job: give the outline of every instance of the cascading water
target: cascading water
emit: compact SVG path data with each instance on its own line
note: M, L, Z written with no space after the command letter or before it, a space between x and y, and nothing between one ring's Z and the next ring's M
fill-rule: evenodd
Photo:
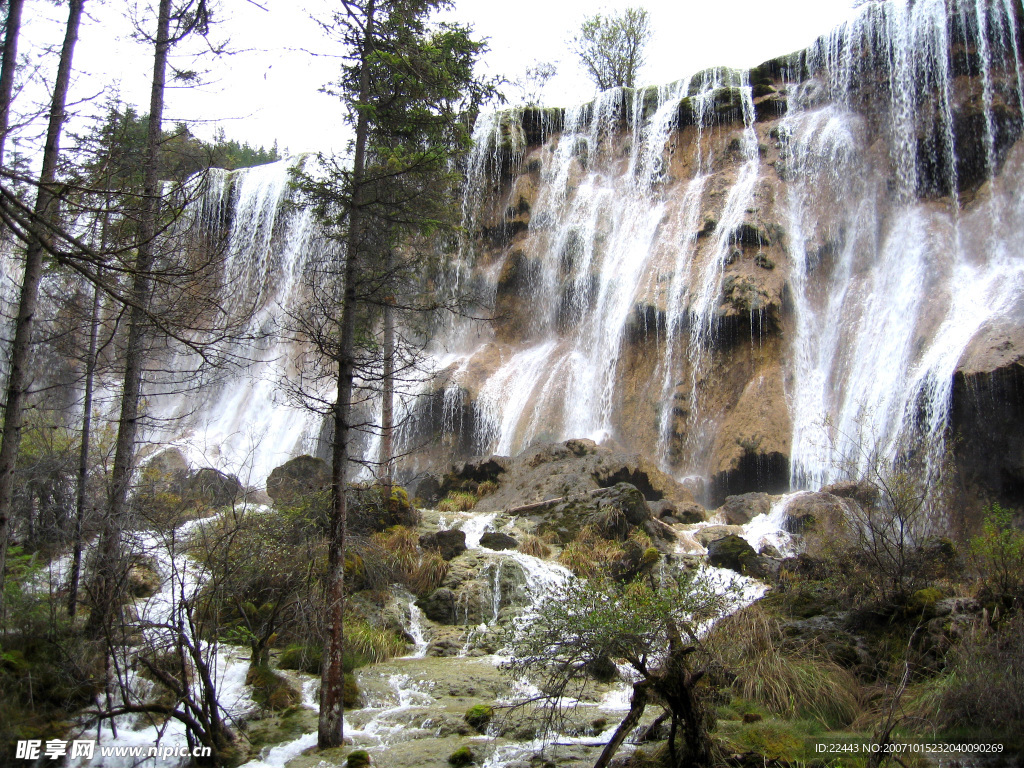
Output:
M968 344L987 323L1020 312L1024 285L1024 260L1015 246L1021 236L1022 200L1007 176L993 178L967 207L959 192L967 176L988 177L1004 160L995 143L1008 126L995 124L1007 104L1019 112L1022 102L1017 22L1010 3L926 1L876 4L807 51L808 80L792 86L791 107L785 123L793 174L787 199L796 334L793 343L791 480L794 487L814 489L853 469L862 471L872 455L893 456L904 439L917 443L931 468L939 461L948 424L954 372ZM950 48L953 35L976 48L981 86L973 122L953 96L964 87L964 72L952 70ZM866 114L863 107L865 63L881 74L889 95ZM981 158L962 157L967 130L981 131ZM871 143L882 132L882 153Z
M286 327L294 319L305 296L303 280L311 264L325 257L311 211L287 205L291 172L300 160L289 160L229 173L210 171L201 204L191 207L189 226L223 234L222 275L224 311L247 316L237 341L230 341L222 355L246 363L241 369L233 368L198 393L193 390L152 400L152 415L159 426L149 439L181 446L193 463L247 473L255 484L262 483L272 469L298 453L313 453L320 426L320 416L296 406L294 391L303 385L304 347Z

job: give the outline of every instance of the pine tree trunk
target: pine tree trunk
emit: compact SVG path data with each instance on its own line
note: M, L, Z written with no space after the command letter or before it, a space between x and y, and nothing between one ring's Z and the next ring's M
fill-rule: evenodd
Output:
M155 239L160 208L159 170L158 166L167 62L171 43L169 33L172 0L160 0L154 58L144 183L144 205L139 227L139 240L131 290L133 305L130 314L120 412L108 507L99 543L98 575L93 608L86 628L94 637L103 634L119 601L124 582L120 551L121 529L124 523L133 471L145 351L147 321L146 312L152 290L151 272L154 261Z
M27 243L19 306L11 348L0 452L0 616L3 615L3 577L9 533L9 520L12 506L15 468L20 445L26 395L30 385L31 347L34 321L43 269L43 234L37 233ZM66 31L54 86L34 212L37 221L49 221L56 217L57 201L52 188L55 180L60 151L59 142L63 126L75 45L85 0L71 0ZM12 2L9 13L16 12Z
M77 474L75 529L72 566L70 577L68 601L68 615L74 617L77 611L79 587L83 547L83 524L85 512L88 477L89 447L91 432L91 422L94 380L97 361L98 330L100 302L100 290L98 286L94 286L92 310L90 315L89 346L87 355L83 404L82 431ZM105 224L101 242L105 240L106 228Z
M2 62L0 66L0 164L3 164L6 137L9 129L10 113L13 97L14 76L17 65L17 49L20 32L22 12L24 0L8 0L8 12L5 24L5 35Z
M383 332L383 372L381 436L381 450L383 498L386 505L390 505L394 476L394 449L393 440L394 418L394 385L395 347L394 296L387 296L384 303ZM388 250L386 268L389 276L393 269L394 254Z
M344 674L342 659L344 644L343 622L345 603L344 568L347 513L346 484L350 419L354 372L354 347L356 312L356 282L362 247L361 220L366 149L369 127L367 110L358 109L352 175L352 198L349 214L349 231L346 245L342 307L337 355L337 397L334 409L334 440L332 448L332 504L328 558L327 606L328 634L322 671L318 728L318 746L322 749L341 746L343 742ZM370 90L369 69L365 64L371 51L374 32L374 0L369 0L366 8L360 57L364 65L361 70L357 106L367 103Z

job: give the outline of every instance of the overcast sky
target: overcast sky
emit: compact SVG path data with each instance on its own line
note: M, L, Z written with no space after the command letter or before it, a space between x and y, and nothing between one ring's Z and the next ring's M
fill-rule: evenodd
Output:
M236 54L206 61L210 81L200 88L180 89L170 94L167 121L197 121L195 132L209 136L217 125L223 126L230 137L268 146L277 141L294 152L310 150L343 151L345 133L340 127L340 110L335 99L317 91L333 77L338 65L334 50L310 16L327 16L334 5L330 0L258 0L264 10L248 0L218 0L221 22L214 30L213 38L229 38ZM805 46L850 15L850 0L658 0L644 3L651 15L653 32L641 81L661 85L712 65L746 67ZM636 0L611 0L603 4L576 0L524 0L499 4L491 0L457 0L445 17L473 25L478 37L489 38L490 49L483 61L486 72L514 79L536 60L557 61L559 73L545 92L546 103L565 105L588 99L593 89L566 45L586 14L638 4ZM147 108L151 51L133 39L124 9L137 5L123 0L89 1L86 7L93 17L82 30L77 59L76 97L87 98L116 82L125 101ZM29 0L26 32L38 43L59 38L65 11L41 0Z

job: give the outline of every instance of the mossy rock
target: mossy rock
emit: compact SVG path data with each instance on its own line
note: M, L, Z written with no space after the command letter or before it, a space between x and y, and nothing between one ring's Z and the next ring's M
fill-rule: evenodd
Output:
M281 653L278 659L278 667L282 669L297 670L316 675L321 673L322 655L322 648L318 646L310 646L299 644L292 644L285 648Z
M462 768L476 762L476 757L473 751L468 746L464 746L457 749L449 755L447 762L454 768Z
M253 687L253 698L258 704L274 711L284 711L299 704L301 700L300 692L285 678L265 665L250 666L247 673L245 683Z
M348 709L354 709L360 706L361 691L358 686L355 676L347 673L344 677L343 700L344 707Z
M346 768L367 768L371 763L369 752L359 749L361 750L355 750L348 755L346 761Z
M927 618L934 617L936 613L936 604L945 597L944 593L936 587L928 587L916 591L909 598L905 607L904 611L907 615L920 616Z
M494 709L490 705L478 704L469 708L464 715L464 721L481 734L485 733L488 725L492 721L494 714Z

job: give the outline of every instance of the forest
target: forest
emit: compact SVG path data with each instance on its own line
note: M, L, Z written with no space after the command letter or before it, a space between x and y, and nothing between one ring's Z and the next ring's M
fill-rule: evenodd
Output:
M541 101L560 64L535 60L516 81L480 73L487 45L440 0L345 0L317 22L340 53L336 79L322 87L343 106L346 152L291 155L168 118L167 94L204 78L173 58L189 45L222 56L222 6L209 0L157 0L131 17L152 64L148 108L124 102L113 86L85 107L72 99L76 43L91 27L87 0L56 3L67 21L45 71L18 54L34 2L6 0L0 73L0 383L0 765L428 766L832 766L1019 765L1024 744L1024 467L1022 198L1016 191L1024 166L1024 8L1009 0L872 1L809 47L745 70L713 67L659 87L640 84L655 8L586 15L566 47L596 88L592 101L562 109ZM33 108L30 81L45 77L45 105Z

